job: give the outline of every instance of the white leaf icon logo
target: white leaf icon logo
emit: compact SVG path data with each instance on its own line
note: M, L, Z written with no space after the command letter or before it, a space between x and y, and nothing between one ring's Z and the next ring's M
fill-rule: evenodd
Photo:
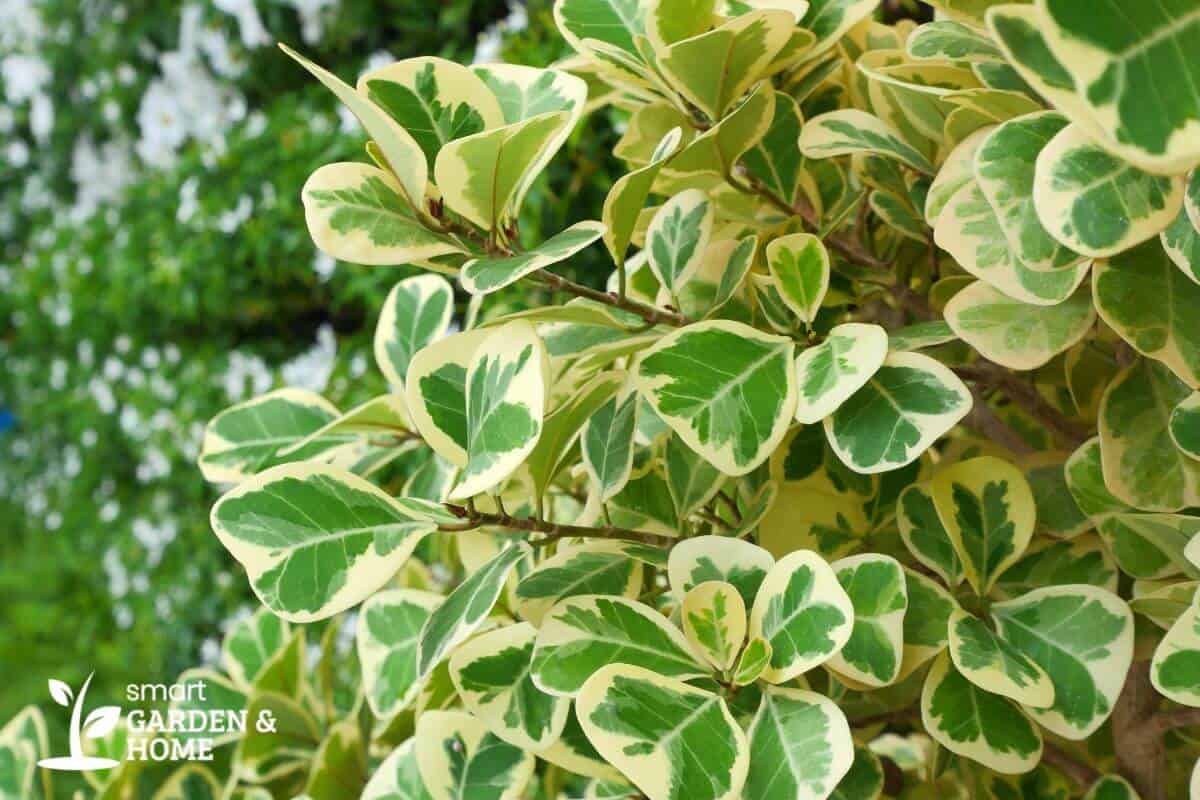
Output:
M69 706L73 697L73 692L67 684L59 680L53 679L49 679L48 683L51 696L56 703L65 707Z
M120 717L120 706L105 706L94 709L86 718L83 727L86 737L95 739L104 737L116 727Z

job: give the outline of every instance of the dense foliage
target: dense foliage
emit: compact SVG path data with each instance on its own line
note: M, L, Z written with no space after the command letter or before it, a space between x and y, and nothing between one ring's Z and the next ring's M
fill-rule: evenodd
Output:
M133 760L93 777L103 796L284 798L768 800L910 798L1200 798L1200 516L1200 353L1192 309L1200 299L1200 78L1200 9L1195 5L939 0L936 20L920 23L875 0L557 0L553 17L575 55L549 68L414 58L368 69L353 86L290 47L284 50L346 106L369 136L364 156L316 168L301 194L309 236L328 256L362 265L423 267L388 290L370 349L387 389L336 404L305 386L268 391L226 409L206 425L198 459L202 476L226 490L210 511L214 535L242 568L263 607L228 630L221 663L179 677L208 687L208 701L176 709L268 711L285 729L226 737L214 762L167 769ZM593 220L524 213L537 179L566 144L584 146L601 112L627 120L613 151L627 165ZM30 709L0 735L13 791L46 792L44 725ZM140 733L121 726L91 742L96 753L117 753ZM603 280L584 271L608 254Z

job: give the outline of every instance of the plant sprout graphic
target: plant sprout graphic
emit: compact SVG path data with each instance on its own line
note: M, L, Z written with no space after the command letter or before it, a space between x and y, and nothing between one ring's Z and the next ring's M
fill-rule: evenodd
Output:
M74 698L70 721L69 734L70 756L47 758L39 761L39 766L50 769L76 771L106 769L117 766L120 762L112 759L85 755L82 748L81 733L92 739L103 738L115 728L120 718L121 709L117 706L104 706L93 710L81 724L81 716L87 691L95 672L92 672L79 691L78 697L74 697L71 688L64 682L54 679L48 680L50 695L55 702L64 707L70 707Z

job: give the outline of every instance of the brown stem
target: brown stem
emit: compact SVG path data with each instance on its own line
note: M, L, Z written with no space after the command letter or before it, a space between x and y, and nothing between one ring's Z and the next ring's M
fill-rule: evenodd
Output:
M1112 725L1115 752L1121 772L1133 785L1143 800L1167 800L1165 746L1155 710L1159 699L1150 681L1148 661L1142 660L1133 663L1112 714Z
M1060 771L1074 781L1081 791L1086 791L1100 778L1100 773L1090 765L1076 760L1070 755L1053 744L1047 742L1044 747L1043 756L1044 762Z
M597 290L574 282L545 270L539 270L531 276L551 289L563 291L633 313L640 317L649 325L666 324L676 327L680 327L691 324L692 320L680 313L642 303L625 296Z
M747 183L743 183L731 175L726 175L727 181L735 188L745 192L756 194L784 213L790 216L798 216L814 234L820 226L814 209L808 203L791 204L751 177ZM829 248L838 252L850 261L877 270L885 271L889 269L888 263L874 256L863 244L849 237L836 234L829 234L822 239Z
M984 358L973 364L954 368L954 372L964 379L1001 391L1016 405L1035 418L1053 433L1073 447L1077 447L1090 438L1091 432L1087 427L1069 418L1057 408L1047 401L1037 388L999 365Z
M500 527L515 531L538 532L546 535L545 542L571 537L613 539L638 542L668 548L674 541L671 537L644 531L609 526L595 527L553 523L542 519L514 517L506 513L488 513L457 505L446 504L447 509L456 516L464 520L461 524L439 524L439 531L454 532L471 530L481 527Z
M974 429L985 437L998 443L1016 455L1028 455L1036 450L1001 418L989 404L978 387L971 387L974 400L972 411L964 421L965 425Z
M1155 723L1163 733L1185 727L1200 726L1200 708L1184 708L1161 712L1156 716Z

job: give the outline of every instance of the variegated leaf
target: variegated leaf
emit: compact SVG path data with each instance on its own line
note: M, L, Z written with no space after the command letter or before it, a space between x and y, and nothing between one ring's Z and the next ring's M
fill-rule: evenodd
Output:
M718 670L725 671L731 668L745 638L747 625L745 603L735 587L722 581L708 581L694 587L684 596L681 609L683 630L692 644Z
M1115 377L1103 396L1098 423L1104 484L1120 501L1146 511L1177 511L1185 507L1200 504L1200 463L1180 451L1171 439L1169 426L1172 409L1189 395L1188 387L1165 367L1155 362L1141 359Z
M1200 707L1200 605L1193 594L1193 600L1187 609L1173 624L1155 650L1150 670L1150 676L1154 686L1163 696L1180 704L1193 707Z
M1200 392L1193 392L1176 405L1172 411L1169 421L1169 430L1172 440L1179 449L1192 458L1200 461Z
M734 668L732 678L735 686L745 686L753 683L759 678L770 662L772 650L771 645L764 639L759 636L748 641L742 651Z
M1072 124L1062 129L1041 151L1037 158L1033 188L1033 198L1038 218L1049 234L1073 251L1098 258L1112 255L1158 235L1175 217L1183 204L1184 184L1182 179L1150 174L1106 152L1088 138L1082 127Z
M418 636L417 653L417 673L420 678L428 676L450 651L477 630L491 612L509 576L518 563L529 555L531 549L524 542L514 541L505 546L493 557L473 572L449 594L425 621Z
M1090 330L1096 319L1090 291L1085 287L1079 289L1067 300L1052 306L1036 306L1014 300L983 281L977 281L956 294L945 307L946 320L957 336L968 343L986 358L1014 370L1028 370L1040 367L1081 340Z
M428 164L421 148L409 133L382 109L364 95L335 76L281 43L281 49L317 78L354 114L375 143L397 180L405 201L415 210L423 206L428 180Z
M905 141L899 133L879 118L865 112L854 109L844 109L823 114L807 121L801 132L799 143L802 153L809 158L817 159L856 153L873 153L897 160L925 174L933 175L936 171L925 155Z
M1200 283L1200 230L1189 216L1186 208L1177 213L1175 220L1159 235L1162 247L1174 264L1192 281ZM1193 176L1193 184L1197 180Z
M654 150L649 163L622 176L615 182L605 199L602 214L602 218L605 229L604 240L615 263L622 266L640 214L658 174L668 159L675 154L682 140L682 131L677 126L665 133Z
M679 92L714 121L723 118L728 109L765 75L767 68L788 43L795 25L795 16L784 11L754 10L736 17L708 32L683 39L667 47L658 57L659 67L674 89Z
M499 290L534 272L568 259L602 236L605 229L601 222L578 222L532 249L516 255L500 257L487 256L470 260L463 265L460 280L464 289L474 295L482 295Z
M583 595L566 599L554 607L546 617L539 631L533 669L534 682L544 691L559 696L574 696L591 676L606 665L633 662L653 670L659 674L685 679L706 676L709 671L682 633L652 608L638 602L617 597L596 595Z
M1014 701L979 688L966 679L953 665L948 655L944 654L936 659L925 681L921 702L922 719L925 729L934 740L955 754L968 758L1000 773L1019 774L1032 770L1042 758L1043 742L1040 731Z
M453 499L464 499L489 490L511 474L533 450L541 434L548 387L549 360L543 344L534 327L527 322L517 321L494 330L473 353L465 380L467 461L458 483L449 496Z
M776 563L765 578L755 599L750 618L749 636L765 638L772 647L771 663L763 673L763 679L776 684L784 683L808 670L825 662L843 648L850 637L854 626L854 607L829 564L813 551L804 550L792 553Z
M1096 263L1093 279L1093 292L1098 313L1120 336L1142 354L1166 364L1181 379L1192 387L1200 386L1200 332L1193 323L1194 310L1200 301L1200 285L1188 279L1175 268L1158 240L1151 240L1137 247Z
M410 437L411 425L403 398L397 395L385 394L367 401L332 420L299 442L280 451L280 456L287 458L307 452L331 440L349 437L351 441L373 436L386 440L391 436L396 446L400 444L398 440Z
M646 34L646 5L636 0L556 0L554 7L555 21L560 32L577 51L586 52L589 40L593 40L616 47L635 58L639 56L635 43L635 39Z
M534 755L496 737L483 723L468 713L460 711L429 711L419 717L414 738L418 772L431 800L516 800L522 796L533 774L535 763Z
M955 667L961 675L981 689L1010 698L1024 705L1039 708L1049 707L1054 702L1054 685L1044 670L995 633L980 619L958 608L948 622L949 652Z
M688 326L663 338L639 358L634 374L635 385L662 419L695 451L727 475L743 475L762 463L783 438L797 398L792 362L792 340L762 333L743 324L726 321L709 321Z
M937 439L956 425L970 410L972 403L971 395L965 384L945 366L931 358L917 353L891 353L867 383L824 420L825 431L833 450L844 464L856 472L868 474L897 469L912 462Z
M870 16L878 6L878 0L811 0L805 14L800 21L800 26L815 33L817 38L816 43L810 51L810 57L831 47L848 31L864 19Z
M1032 492L1022 472L1007 461L991 456L984 456L955 464L939 472L931 481L931 492L938 515L963 565L965 576L980 597L986 596L999 576L1022 556L1032 537L1035 528L1036 510Z
M622 490L628 482L632 471L634 455L634 439L640 395L632 391L622 391L610 398L587 420L580 439L583 462L593 485L598 493L600 502L607 501Z
M1083 800L1141 800L1140 796L1132 786L1122 777L1115 775L1106 775L1097 780L1091 787Z
M379 765L364 789L361 800L432 800L422 781L418 766L415 740L410 738L390 753Z
M392 386L405 388L409 366L415 354L446 334L454 309L453 290L448 281L440 276L428 274L402 280L391 289L384 303L375 332L373 343L376 362L384 376Z
M1167 7L1141 4L1130 10L1115 0L1106 0L1085 11L1068 0L1041 0L1038 4L1048 41L1073 77L1080 98L1086 100L1088 113L1120 148L1121 155L1144 168L1161 173L1179 173L1200 162L1200 69L1186 54L1200 37L1200 17L1192 6ZM1123 24L1115 27L1103 22L1123 14Z
M290 621L305 622L324 618L356 604L380 588L407 559L421 539L441 523L455 520L437 505L409 498L393 498L359 477L333 468L301 464L276 467L245 482L223 496L212 509L211 522L218 539L246 569L256 596L274 612Z
M449 658L450 675L465 706L499 738L524 750L538 751L554 743L560 736L566 723L570 704L568 699L543 693L530 678L537 630L528 623L507 625L474 638L456 649Z
M867 382L883 364L888 352L888 333L879 325L860 323L846 323L834 327L820 344L803 350L795 361L798 396L795 418L806 425L816 423L832 414Z
M284 646L290 635L290 628L286 622L266 609L260 609L253 614L234 623L226 633L222 641L222 664L237 685L246 689L252 684L266 665Z
M1019 597L1026 592L1048 585L1083 583L1099 586L1115 592L1118 585L1118 569L1101 536L1083 535L1067 541L1042 539L1036 540L1024 557L1006 571L994 585L992 595L995 599Z
M1030 714L1043 726L1057 735L1073 740L1086 738L1108 718L1124 682L1133 654L1133 617L1125 601L1102 588L1083 585L1067 585L1038 589L1016 599L992 605L992 615L999 635L1044 670L1054 684L1054 704L1046 709L1030 709Z
M560 551L523 576L515 591L517 609L523 617L539 625L554 605L567 598L583 595L635 596L642 586L643 569L641 562L629 556L623 543L598 540Z
M461 251L461 247L449 237L429 229L418 219L395 177L377 167L358 163L337 163L324 166L313 173L303 187L302 194L308 231L317 247L336 259L367 265L399 265Z
M935 240L938 246L947 252L968 272L1016 300L1037 305L1054 305L1070 297L1089 271L1092 262L1086 260L1074 265L1051 271L1038 271L1030 268L1017 258L1002 229L998 217L977 183L969 182L952 197L939 217L934 229Z
M714 209L704 192L697 189L689 189L672 197L656 212L646 232L646 251L648 255L648 265L666 291L673 297L677 295L699 268L712 232Z
M396 589L379 592L368 599L363 605L355 631L358 660L361 666L363 691L372 710L379 718L386 718L407 707L415 697L421 683L417 668L417 644L420 632L431 613L443 601L439 595L412 589Z
M940 167L926 194L926 200L923 211L928 224L935 227L943 211L952 198L964 187L975 179L975 159L980 146L996 127L990 125L979 128L961 140L949 153Z
M283 458L282 452L305 440L337 417L339 412L333 405L315 393L298 389L280 389L230 407L213 418L206 427L199 460L200 469L206 480L222 483L234 483L253 476L266 469L290 461L301 461L322 456L350 441L350 437L338 436L312 442L301 452L294 452L290 458Z
M931 488L927 482L907 486L899 497L897 508L897 520L901 536L910 553L923 565L937 574L947 586L953 588L958 586L965 576L963 564L956 551L956 547L938 514Z
M760 587L775 562L769 552L750 542L735 538L709 535L686 539L671 549L668 564L668 579L673 591L682 596L699 584L710 581L721 581L734 585L747 607L752 607Z
M571 118L570 112L556 111L537 115L528 119L452 141L441 148L436 160L434 175L447 206L484 230L493 231L509 219L515 219L520 210L521 190L528 182L532 173L544 166L547 152L551 153L562 143L558 135Z
M495 96L473 71L459 64L437 57L410 58L362 74L357 83L357 91L390 115L411 135L424 152L429 170L433 169L437 153L447 142L503 125L505 120Z
M950 617L959 607L948 591L933 578L906 567L905 572L908 598L908 608L904 616L903 637L904 641L903 658L897 681L902 682L948 646L948 628Z
M853 761L850 768L829 797L829 800L879 800L883 792L885 775L880 759L866 747L855 745Z
M854 612L854 624L850 637L840 651L829 659L827 666L859 683L869 686L884 686L894 681L899 673L902 661L904 620L908 605L905 572L896 560L888 556L876 554L863 554L844 558L831 564L839 582L850 599Z
M746 738L720 696L637 666L615 663L594 674L583 687L577 700L578 715L588 738L605 759L617 766L650 800L734 800L739 797L747 776L750 755Z
M752 756L743 796L744 800L775 800L781 798L800 800L825 800L850 769L854 759L854 743L845 716L833 701L813 692L771 686L765 690L748 732L749 744Z
M940 20L919 26L910 34L906 42L906 49L911 58L922 59L962 61L1002 61L1003 56L992 41L982 31L954 20Z
M981 143L975 156L975 175L980 188L992 207L1017 260L1034 270L1060 269L1078 261L1080 256L1054 239L1043 226L1034 207L1034 187L1036 163L1040 152L1068 123L1067 118L1056 112L1038 112L1007 121L991 131Z
M467 464L468 434L466 388L468 371L482 342L494 333L489 329L473 329L435 341L412 354L405 382L406 404L414 425L427 445L442 458L457 468Z
M791 310L809 327L814 321L829 288L830 270L829 255L820 239L814 235L800 233L777 238L766 246L767 262L781 297Z

